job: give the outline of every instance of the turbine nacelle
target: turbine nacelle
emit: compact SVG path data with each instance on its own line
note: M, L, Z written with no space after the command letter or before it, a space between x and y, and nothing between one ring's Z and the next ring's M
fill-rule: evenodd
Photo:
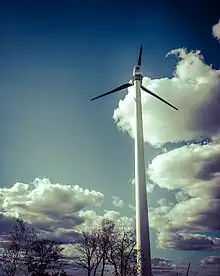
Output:
M141 74L141 67L139 65L135 65L137 66L134 66L133 71L133 77L134 77L138 75L139 77Z

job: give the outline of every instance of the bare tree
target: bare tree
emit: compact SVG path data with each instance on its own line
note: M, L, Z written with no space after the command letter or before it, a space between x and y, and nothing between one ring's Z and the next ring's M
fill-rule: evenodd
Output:
M98 246L96 252L97 265L96 266L94 272L96 273L97 270L100 266L101 264L101 276L105 275L104 274L108 259L108 253L110 249L112 239L113 239L115 232L114 233L115 228L115 224L114 221L105 219L105 220L102 221L101 225L98 229L98 238L97 242Z
M34 229L31 229L26 226L23 220L20 218L16 220L16 223L13 227L11 234L10 241L4 252L0 258L0 265L5 275L10 276L20 275L43 276L55 275L59 275L62 270L64 263L63 265L62 257L61 253L63 249L60 245L53 241L44 239L39 239Z
M31 244L30 244L27 252L25 258L25 263L27 267L29 273L33 276L39 276L48 275L49 273L59 275L59 272L63 269L64 263L62 259L62 254L63 248L56 242L51 240L45 239L37 239Z
M74 246L77 252L76 256L76 260L75 263L80 267L87 270L87 275L90 276L92 275L92 271L93 271L97 263L96 252L98 246L97 242L98 238L98 233L94 232L96 231L92 231L90 232L84 232L82 233L80 238L74 244Z
M113 270L113 274L116 276L122 276L135 275L137 274L136 257L136 252L135 245L136 247L135 233L134 228L127 229L125 225L118 227L116 226L114 221L108 220L103 220L101 224L97 227L91 231L87 232L83 232L81 238L74 246L78 254L75 262L81 267L87 270L87 275L89 276L93 275L93 276L97 275L97 272L100 271L100 275L103 276L106 270L107 266L111 266Z
M109 247L107 258L110 264L112 264L114 268L114 275L117 276L121 275L119 276L135 275L136 271L136 248L135 250L136 245L135 232L133 228L126 229L126 228L127 227L123 226L115 229L114 235L111 240Z
M95 276L100 269L101 271L101 275L104 275L105 270L107 262L107 255L108 249L110 242L110 238L113 232L115 225L113 221L107 220L103 220L101 224L90 231L82 233L80 238L77 242L73 244L77 252L76 259L75 263L79 266L87 270L87 275L90 276L92 275Z
M27 245L31 243L31 241L35 240L36 239L36 235L33 229L29 229L21 218L18 218L15 225L14 225L9 237L11 241L12 242L8 242L8 246L4 249L4 253L0 256L0 265L5 275L9 276L20 275L24 275L25 271L24 272L24 267L22 263L22 258L27 250Z

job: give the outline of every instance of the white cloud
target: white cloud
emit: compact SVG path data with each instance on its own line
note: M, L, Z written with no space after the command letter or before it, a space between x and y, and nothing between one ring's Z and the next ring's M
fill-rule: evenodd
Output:
M25 204L27 209L33 212L55 211L68 213L79 210L87 206L93 205L94 206L98 206L102 205L104 199L104 195L98 192L91 190L81 188L77 185L72 185L52 184L49 179L44 178L40 179L36 178L33 183L27 184L22 183L18 182L10 188L0 188L0 206L6 211L12 213L18 211L22 212L22 210L26 207L22 206Z
M220 256L209 256L201 260L201 264L203 265L212 264L216 264L220 265Z
M2 216L5 218L0 220L1 224L1 228L7 224L12 224L9 218L12 217L22 216L24 220L30 222L34 227L44 232L41 233L47 233L66 242L74 235L74 227L79 224L83 223L83 219L80 215L80 211L90 207L101 206L104 200L104 195L93 190L83 189L76 185L70 185L52 184L49 179L40 179L36 178L34 182L29 184L17 182L10 188L0 188L0 205Z
M162 198L158 200L157 203L160 207L161 204L163 206L167 204L167 199L166 198Z
M220 19L219 22L214 25L213 24L212 31L213 36L219 40L220 40Z
M79 212L80 216L84 219L84 223L81 224L76 226L77 231L81 232L82 231L86 231L96 227L100 225L103 220L106 219L113 220L116 224L118 227L123 225L124 226L128 228L134 226L134 217L120 216L122 215L118 212L110 210L106 210L104 211L104 215L100 215L96 212L92 210L88 210L84 211L83 210Z
M220 166L218 166L218 161L220 158L220 144L214 143L204 145L194 144L175 149L166 153L161 154L154 158L149 166L148 173L149 179L162 188L166 188L170 190L180 189L185 192L190 196L208 197L210 194L217 185L220 180Z
M174 192L176 200L168 204L159 202L159 206L150 209L149 216L150 222L150 226L155 229L160 229L160 233L157 241L160 246L174 248L179 246L179 250L185 250L189 244L194 242L191 248L197 247L196 240L200 243L201 248L208 246L208 249L212 248L213 250L220 247L215 238L193 234L192 231L200 232L213 231L220 231L220 225L219 219L220 209L220 144L217 138L215 141L206 145L194 144L169 151L161 154L154 158L149 166L148 175L151 180L156 185L162 188L166 188ZM205 245L207 241L210 245Z
M133 211L137 210L136 209L134 205L130 204L127 205L128 207L129 208Z
M166 248L179 250L183 250L204 251L208 251L219 250L220 248L220 238L214 237L209 237L205 235L196 234L188 233L179 233L159 232L157 238L158 246L162 248Z
M219 133L220 129L220 122L218 118L220 115L220 109L215 105L219 97L220 85L219 83L220 71L212 69L212 67L205 64L202 56L199 51L192 52L188 52L184 49L176 49L167 54L179 56L179 60L172 78L151 79L146 76L143 80L143 85L147 87L157 94L178 107L180 111L176 111L144 92L142 92L143 117L144 135L145 140L155 146L159 146L170 141L178 141L196 139L201 137L207 137ZM133 87L130 87L124 99L119 102L118 107L114 112L113 117L119 128L127 132L133 137L135 129L134 118L134 94Z
M155 185L151 182L149 181L148 176L146 173L146 189L148 193L152 193L154 189ZM135 187L135 179L133 179L130 181L133 186Z
M56 184L51 183L50 180L45 178L41 179L37 178L30 184L18 182L11 187L7 188L0 188L0 206L1 210L0 219L0 238L10 231L14 222L14 217L22 216L24 220L37 230L44 237L51 238L65 244L65 252L67 256L71 256L72 248L69 243L75 239L81 231L91 230L91 228L98 226L103 219L109 219L115 221L118 226L124 225L127 227L134 225L134 218L124 217L118 212L110 210L104 210L104 214L99 214L91 209L89 208L100 207L103 203L104 199L104 195L94 190L83 189L77 185L64 185L56 183ZM120 206L122 206L122 202L119 199ZM119 200L115 196L116 201Z
M112 196L113 200L112 203L115 207L119 208L123 208L125 205L123 201L123 199L122 201L119 197L115 196Z

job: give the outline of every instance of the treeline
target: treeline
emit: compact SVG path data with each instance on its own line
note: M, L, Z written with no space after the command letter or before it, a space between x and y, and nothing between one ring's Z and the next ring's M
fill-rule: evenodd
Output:
M116 226L113 220L103 220L101 224L94 228L79 234L79 239L72 241L73 257L71 260L71 264L80 271L84 270L88 276L104 275L108 272L112 275L119 276L137 275L136 264L135 235L133 228L127 228L124 226ZM37 235L35 230L28 227L22 219L17 219L15 224L6 239L2 244L2 252L0 255L0 260L1 276L24 276L28 275L33 276L67 276L65 269L68 265L69 261L63 253L64 248L58 242L48 239L44 239ZM73 276L75 272L68 274Z
M73 265L77 271L77 275L81 275L82 272L88 276L104 275L125 276L134 276L139 274L138 268L136 264L136 259L137 255L135 233L134 227L129 227L124 224L116 225L114 221L110 220L104 220L98 225L86 231L78 233L79 238L72 241L71 257L67 257L63 252L64 248L61 244L53 240L42 238L36 234L35 228L30 229L20 217L14 225L11 232L7 235L5 235L6 239L2 242L0 258L0 276L74 276L75 272L67 273L67 266ZM190 262L184 275L189 276Z

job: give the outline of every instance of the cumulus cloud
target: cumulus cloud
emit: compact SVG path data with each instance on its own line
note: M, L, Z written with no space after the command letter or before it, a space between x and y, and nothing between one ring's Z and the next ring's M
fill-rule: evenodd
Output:
M212 31L213 36L219 40L220 40L220 19L219 22L214 25L213 24Z
M92 210L88 210L84 211L83 210L78 214L84 219L84 223L81 223L83 224L77 226L76 228L79 232L88 230L94 228L95 228L99 225L100 225L103 220L106 219L115 221L117 227L123 226L127 228L133 227L134 225L134 219L133 217L121 216L122 215L118 212L110 210L104 210L104 214L102 215L100 215L96 212Z
M171 203L160 200L156 208L150 208L149 216L150 226L156 230L160 229L157 240L159 246L183 250L216 250L220 246L217 238L200 235L199 232L220 230L219 214L220 210L220 129L220 110L218 104L220 97L220 70L216 70L205 63L200 51L194 51L188 52L184 49L171 50L168 54L178 56L178 61L172 78L151 79L146 77L142 80L144 85L178 107L180 111L176 112L154 98L142 91L144 139L154 146L161 146L169 142L193 141L213 137L212 142L207 139L205 143L197 144L189 144L174 150L163 149L161 154L154 158L148 169L147 175L153 188L155 185L167 189L175 194L175 201ZM113 117L119 128L127 132L133 137L135 129L134 112L134 92L132 86L124 99L120 101L118 107L114 112Z
M172 264L171 260L163 259L165 258L156 257L151 259L152 269L154 275L172 275L172 272L174 272L176 267L176 265L174 264Z
M209 137L219 133L220 129L220 122L218 119L220 115L220 111L219 107L216 103L220 98L220 70L215 70L210 66L206 65L200 51L196 51L188 52L184 49L177 49L169 52L168 55L174 55L179 58L172 78L151 79L147 77L143 77L143 85L178 107L180 111L176 111L146 93L142 91L143 122L144 132L144 140L155 146L160 146L168 142L198 139L202 137ZM119 129L128 132L133 138L135 129L134 110L134 91L132 86L124 99L119 102L118 107L114 112L113 118Z
M85 221L80 215L80 211L90 207L101 206L104 200L104 195L96 191L81 188L77 185L62 185L58 183L55 184L51 183L49 179L44 178L42 179L37 178L30 184L17 182L10 188L0 188L0 205L2 216L0 220L1 232L3 234L5 230L12 226L14 217L22 216L24 220L30 223L43 234L53 235L53 237L64 243L71 239L75 233L73 228L77 225L81 224Z
M209 275L218 276L220 271L220 256L208 256L201 260L200 270L198 269L200 273L198 274L204 276Z
M201 260L201 264L204 265L209 264L213 265L211 264L216 264L220 265L220 256L209 256Z
M219 219L220 209L220 144L217 138L213 142L204 145L198 144L193 144L175 149L159 155L153 159L149 166L148 175L152 182L160 187L173 191L175 194L175 201L170 203L160 202L156 208L151 208L149 216L151 228L160 229L157 239L157 242L160 247L166 247L175 249L186 250L214 250L220 249L219 244L220 238L210 237L193 233L193 231L199 232L212 231L220 231L220 223Z
M162 248L166 248L185 251L185 250L190 251L208 251L219 250L220 248L220 238L214 237L209 237L205 235L188 233L177 233L165 232L162 232L158 233L157 238L158 246Z
M112 203L115 207L119 208L123 208L125 205L123 201L123 199L122 201L119 197L115 196L112 196L113 200Z
M37 178L31 183L22 183L18 182L11 187L5 188L0 188L0 246L4 248L4 241L9 239L8 233L10 232L15 222L16 217L21 216L29 227L34 227L39 235L44 238L50 238L62 243L65 249L64 251L66 258L70 258L74 255L73 248L70 243L77 239L82 231L90 230L94 227L98 226L105 219L114 220L118 227L125 226L126 228L134 226L134 218L123 216L118 212L110 210L104 210L104 214L99 214L91 209L94 207L100 207L103 203L104 199L104 195L96 191L92 190L84 189L76 185L53 184L49 179L44 178L42 179ZM115 196L116 202L122 206L122 202Z
M217 190L220 179L220 144L211 143L205 145L193 144L175 149L166 153L161 154L154 158L149 166L148 173L150 179L157 185L162 188L166 188L170 190L180 189L185 192L190 196L198 196L202 197L209 196L211 192L213 197L218 198Z

